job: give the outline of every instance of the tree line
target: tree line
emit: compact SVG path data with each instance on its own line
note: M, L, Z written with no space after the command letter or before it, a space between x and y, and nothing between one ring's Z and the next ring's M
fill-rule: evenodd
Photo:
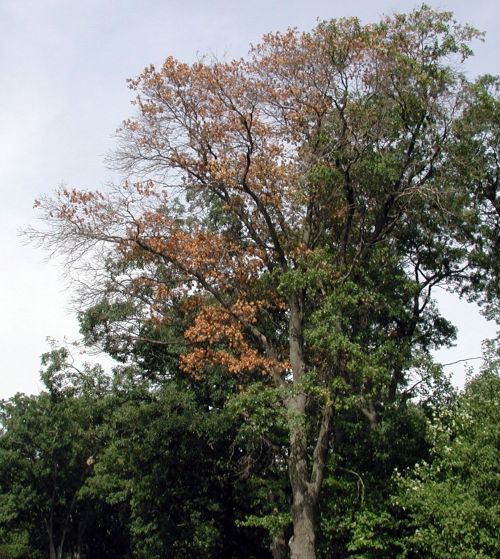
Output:
M57 348L44 355L43 392L34 396L17 395L0 405L0 558L102 558L274 558L287 557L286 540L292 535L286 451L287 417L277 405L281 395L261 384L243 392L228 374L196 382L181 373L166 379L151 378L138 366L118 366L111 378L99 366L75 368L66 348ZM329 456L317 518L317 557L362 559L435 557L444 559L495 558L500 550L497 536L500 518L498 501L500 361L497 351L490 345L481 371L458 393L441 375L420 385L418 402L402 397L384 409L373 427L355 407L346 403L336 411L336 438Z

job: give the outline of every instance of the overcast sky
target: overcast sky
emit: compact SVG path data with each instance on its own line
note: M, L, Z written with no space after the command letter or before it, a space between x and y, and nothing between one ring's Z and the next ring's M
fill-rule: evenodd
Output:
M419 2L368 0L337 1L305 0L182 0L0 0L0 213L1 250L0 299L0 398L9 397L18 391L29 393L39 391L38 375L40 354L48 349L46 337L76 339L78 330L73 311L69 307L70 294L55 262L45 262L45 255L39 250L22 244L17 234L20 229L35 222L34 199L63 183L80 188L95 188L111 179L102 157L114 147L113 133L123 119L132 113L126 79L135 76L149 63L160 64L168 54L189 62L205 52L226 58L244 56L250 42L257 42L264 33L294 26L306 30L311 29L317 20L356 15L366 22L377 20L381 14L413 9ZM486 44L476 44L476 56L469 66L471 76L481 73L500 73L499 52L500 1L496 0L454 1L428 2L436 7L453 10L460 21L468 22L487 32ZM460 327L459 346L450 353L439 355L444 362L480 354L480 340L493 334L495 329L480 318L474 308L447 296L443 312ZM458 367L456 380L460 382L463 367Z

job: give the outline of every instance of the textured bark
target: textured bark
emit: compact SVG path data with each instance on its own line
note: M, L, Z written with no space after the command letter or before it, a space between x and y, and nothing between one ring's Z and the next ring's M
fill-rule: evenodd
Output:
M289 544L291 553L291 559L315 559L315 543L316 539L315 534L315 522L314 513L315 505L310 501L306 494L306 499L300 503L296 502L292 508L294 525L294 534L291 539Z
M295 393L286 401L289 417L290 441L289 475L292 492L292 507L293 535L289 543L292 559L315 559L316 527L316 512L320 490L323 478L332 413L331 406L327 403L324 408L320 427L314 451L309 469L306 416L307 396L302 393ZM289 330L290 358L294 383L298 382L304 374L306 367L303 351L303 327L302 302L299 294L290 297L290 326Z
M281 532L274 536L270 547L273 559L288 559L289 555L285 536L283 532Z
M289 474L292 491L292 507L293 535L289 543L292 559L315 559L315 510L317 499L315 495L311 494L308 481L309 476L306 456L307 446L304 418L304 414L306 399L305 395L301 394L289 399L288 405L290 416L290 445Z
M326 405L323 411L321 425L319 430L310 468L307 461L307 449L306 427L304 419L306 396L302 394L291 398L288 402L288 409L290 413L290 447L289 474L292 491L292 508L293 536L290 541L291 559L315 559L316 527L316 514L319 496L324 474L329 435L331 426L332 410L331 405Z

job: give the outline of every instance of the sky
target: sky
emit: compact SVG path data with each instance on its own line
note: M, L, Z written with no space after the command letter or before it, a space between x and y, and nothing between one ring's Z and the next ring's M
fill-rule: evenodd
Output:
M63 275L61 265L38 248L24 244L19 236L19 230L37 223L33 203L38 196L49 193L61 184L82 188L96 188L114 179L104 162L104 156L113 149L115 131L124 119L133 114L126 79L137 75L150 63L158 65L169 55L191 63L204 53L228 58L244 56L250 43L256 43L264 33L294 27L309 31L319 20L355 15L367 22L378 20L381 15L414 9L420 2L368 0L331 1L315 0L256 0L252 2L231 0L0 0L0 235L0 310L0 399L11 397L15 392L36 393L39 389L40 355L49 349L47 338L73 340L78 337L78 325L71 304L71 291ZM499 0L426 2L434 7L452 10L459 21L471 23L486 33L486 42L475 44L475 56L468 66L469 76L485 73L500 74L500 38L497 28L500 21L500 4ZM438 353L443 363L480 355L480 340L494 335L495 328L480 317L475 308L446 293L441 296L443 313L459 327L458 346L451 351ZM456 365L453 378L458 385L463 382L463 365Z

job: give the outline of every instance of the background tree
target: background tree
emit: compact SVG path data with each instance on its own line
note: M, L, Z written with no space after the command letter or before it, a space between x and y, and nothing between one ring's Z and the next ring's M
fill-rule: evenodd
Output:
M28 549L35 558L43 549L43 557L48 551L51 559L61 559L67 549L80 552L88 513L86 505L80 496L83 485L92 472L93 464L100 445L95 431L102 419L104 410L99 404L106 382L99 369L78 371L67 362L68 355L66 349L55 349L43 357L44 369L42 377L47 390L36 396L17 395L1 404L0 465L0 529L18 537L23 543L18 552L11 549L9 557L24 556Z
M450 341L455 331L432 304L432 288L468 281L473 265L466 261L477 233L490 225L472 208L471 184L449 180L456 165L451 155L456 146L455 124L470 110L469 85L457 68L471 52L468 43L479 34L472 28L454 23L451 14L424 7L409 14L389 17L376 24L362 26L356 18L322 23L310 33L289 32L265 36L245 60L223 62L202 60L190 66L168 58L160 70L150 67L129 85L137 93L137 115L124 123L114 163L128 174L128 180L105 193L63 189L39 202L49 229L30 235L67 256L72 271L93 261L95 274L82 291L82 304L127 310L113 324L116 334L107 337L121 352L126 340L139 340L156 328L181 331L184 340L155 340L193 378L208 377L221 366L243 386L260 379L283 390L281 404L287 412L287 455L293 530L290 546L292 558L315 558L317 511L336 411L348 405L357 407L372 427L377 425L381 408L404 390L410 370L418 371L428 359L430 350ZM468 226L469 236L458 233Z
M483 305L484 314L491 320L500 320L499 305L500 265L499 261L500 247L500 207L499 188L500 166L499 158L500 148L500 83L498 77L486 75L480 78L476 83L470 84L466 93L468 97L467 104L462 116L455 125L456 143L451 153L454 161L454 181L470 185L463 190L470 196L466 204L470 207L473 226L461 228L461 236L467 235L474 240L469 256L469 261L475 267L469 283L461 287L473 298Z
M139 558L186 557L267 557L269 545L266 532L237 526L237 521L242 518L248 505L243 485L231 457L239 452L233 443L236 420L221 407L221 396L226 398L231 389L224 386L224 374L208 383L195 383L189 378L165 381L159 384L146 379L137 366L116 370L113 391L113 412L104 427L107 444L96 465L94 475L88 482L88 491L96 498L102 499L115 509L125 511L123 529L129 536L133 556Z
M398 471L390 500L386 502L386 508L374 514L366 509L359 515L350 547L354 557L367 559L373 557L407 557L430 556L442 559L455 557L472 558L492 558L498 556L499 548L497 535L500 523L498 472L498 421L499 385L498 354L489 349L481 373L470 380L463 392L456 399L454 404L438 407L429 421L427 435L430 445L430 455L410 469Z

